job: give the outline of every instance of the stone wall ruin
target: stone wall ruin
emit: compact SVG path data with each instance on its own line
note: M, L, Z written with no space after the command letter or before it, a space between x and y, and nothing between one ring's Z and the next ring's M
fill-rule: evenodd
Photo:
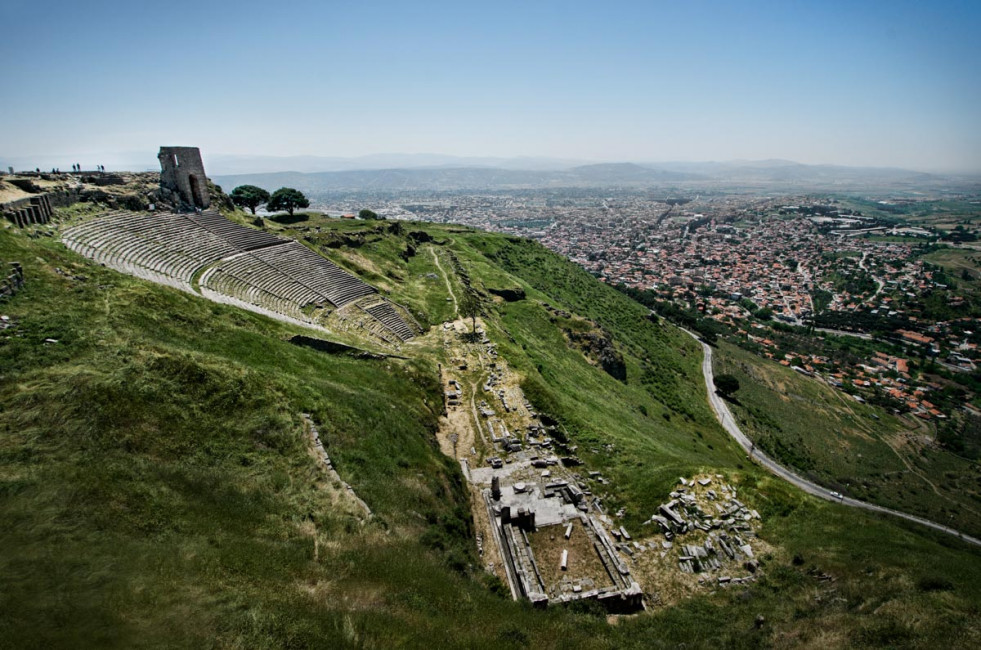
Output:
M0 205L0 212L10 221L17 226L24 228L33 225L41 225L49 223L52 213L52 203L48 194L40 194L37 196L25 198Z
M24 274L21 265L17 262L12 262L5 267L2 261L0 264L0 300L11 297L21 289L24 285Z
M210 198L207 186L207 181L199 149L195 147L162 146L158 154L158 159L161 165L160 186L162 198L176 205L181 205L190 208L207 209L210 205Z

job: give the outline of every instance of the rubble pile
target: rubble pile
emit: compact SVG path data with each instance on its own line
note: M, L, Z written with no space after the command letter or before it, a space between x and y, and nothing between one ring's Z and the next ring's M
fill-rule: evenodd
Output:
M458 381L454 379L448 380L449 389L445 391L446 400L448 406L459 406L462 393Z
M501 379L501 378L497 373L492 371L488 376L487 380L482 387L485 392L490 392L493 387L497 386Z
M665 537L662 547L665 553L674 546L675 537L697 531L707 534L702 543L678 544L678 566L684 573L717 572L734 563L738 563L751 574L755 573L758 567L750 541L756 536L750 522L760 520L760 514L738 500L735 487L722 483L718 489L706 489L701 495L715 507L705 510L694 492L695 483L704 488L712 482L709 478L690 481L680 478L681 487L670 493L671 500L659 506L658 513L652 516L645 524L656 524ZM721 576L717 579L720 584L735 583L751 580L752 576L737 578Z

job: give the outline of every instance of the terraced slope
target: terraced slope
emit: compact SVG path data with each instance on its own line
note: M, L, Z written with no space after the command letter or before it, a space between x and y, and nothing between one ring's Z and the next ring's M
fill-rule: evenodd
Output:
M377 292L374 288L293 240L287 240L231 222L216 212L207 211L196 214L112 212L65 231L63 241L69 248L95 261L129 274L227 303L306 324L317 323L308 313L314 309L338 309ZM403 341L413 338L415 331L389 303L380 298L364 312L377 319L384 329Z

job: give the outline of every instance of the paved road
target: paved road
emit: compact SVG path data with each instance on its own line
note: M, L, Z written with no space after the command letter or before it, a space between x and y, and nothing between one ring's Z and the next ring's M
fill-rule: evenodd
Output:
M738 426L725 401L716 394L712 364L712 348L701 341L691 331L683 330L700 342L704 352L702 370L706 385L708 399L721 425L753 459L774 474L786 480L806 492L819 498L849 506L896 516L958 537L972 544L981 546L981 541L954 529L919 517L847 497L833 497L827 489L805 479L771 459L754 445Z
M884 281L874 275L870 273L877 284L877 290L869 300L874 300L882 291L884 287ZM866 268L865 263L868 253L867 251L863 252L863 253L858 265L862 270L868 271L867 266Z
M867 340L873 340L872 336L866 333L860 332L856 332L826 328L815 327L814 331L822 332L838 336L849 336Z

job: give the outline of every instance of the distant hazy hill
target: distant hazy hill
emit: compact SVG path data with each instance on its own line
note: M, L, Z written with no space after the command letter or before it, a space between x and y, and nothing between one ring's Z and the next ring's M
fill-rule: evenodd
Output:
M658 167L662 169L703 175L718 181L739 182L791 182L814 183L881 183L928 182L941 179L936 175L896 168L854 167L835 165L808 165L786 160L765 160L757 161L702 162L693 163L679 162L657 163Z
M290 172L213 176L216 182L228 188L243 184L252 184L271 189L286 185L308 192L374 190L443 190L529 189L553 187L581 187L631 185L654 185L670 182L708 180L704 175L680 171L668 171L629 163L585 165L564 170L518 170L480 167L416 168L340 171L312 173Z
M310 193L329 191L442 191L528 189L572 187L647 187L686 184L702 185L709 184L771 186L777 189L897 188L951 182L948 177L895 168L871 168L805 164L780 160L765 161L632 163L604 163L552 169L467 165L421 167L417 166L381 169L358 169L312 172L292 171L240 174L214 174L214 180L228 189L243 184L253 184L271 190L288 185ZM548 165L549 161L537 158L537 164ZM514 165L519 160L513 159L507 162ZM419 157L411 157L413 162L419 162Z
M217 175L247 174L261 172L281 172L285 171L318 172L435 168L484 167L517 170L557 170L570 168L587 162L582 160L570 160L542 157L464 157L439 154L375 154L350 158L319 156L288 156L284 157L257 155L232 155L224 154L208 155L205 151L205 162L208 170Z

